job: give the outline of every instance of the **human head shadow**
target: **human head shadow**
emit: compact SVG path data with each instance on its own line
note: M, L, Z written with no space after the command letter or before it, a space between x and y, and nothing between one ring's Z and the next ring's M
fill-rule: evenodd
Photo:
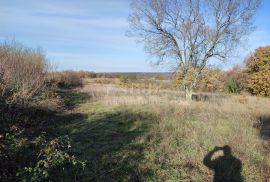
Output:
M214 176L213 181L216 182L242 182L243 178L241 174L242 168L242 162L234 156L233 157L231 149L227 144L226 146L220 147L216 147L205 156L203 162L205 166L214 171ZM219 151L223 151L223 156L220 156L214 159L212 159L214 155L214 154Z
M67 126L64 132L69 133L69 135L72 140L73 152L76 156L80 156L80 159L87 161L85 170L80 177L82 181L142 181L144 178L152 175L151 169L141 169L140 164L144 158L144 152L145 146L143 142L139 142L141 137L145 137L144 133L148 130L150 121L153 120L152 115L148 113L139 113L125 110L123 111L114 111L95 113L90 113L89 119L77 120Z

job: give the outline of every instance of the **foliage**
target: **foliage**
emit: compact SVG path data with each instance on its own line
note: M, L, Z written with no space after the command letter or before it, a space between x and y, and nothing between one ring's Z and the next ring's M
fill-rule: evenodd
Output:
M246 90L247 86L246 79L247 81L247 76L246 72L242 67L238 65L234 65L230 70L226 72L225 92L226 91L230 93L239 93L245 90Z
M226 72L222 70L214 68L208 67L203 70L202 71L201 75L197 78L197 81L198 83L194 89L195 89L195 91L214 92L221 92L224 90L225 78ZM176 85L182 85L184 80L184 75L180 72L177 72L175 77L175 81ZM194 80L194 76L192 72L186 75L186 80L185 80L189 85Z
M238 81L234 78L229 78L226 83L225 87L227 91L227 92L232 93L241 93L239 92L243 89L241 89Z
M54 173L55 173L55 170L59 171L62 173L66 170L65 167L69 164L74 167L83 169L85 166L85 162L83 162L79 160L72 155L72 156L65 151L71 147L68 137L62 137L56 138L48 142L46 142L44 136L40 136L42 137L37 138L37 143L38 145L42 144L44 145L44 146L39 153L36 164L30 167L25 167L22 171L18 173L19 177L21 175L26 177L21 177L33 181L40 181L49 180L47 179L55 180L55 178L52 178ZM71 177L71 175L68 176ZM46 144L45 146L44 143Z
M66 136L53 139L48 141L44 133L32 139L23 136L23 131L16 128L13 125L13 130L9 131L9 133L5 133L1 138L0 142L1 146L1 151L0 156L1 160L0 164L5 167L0 170L1 174L0 180L7 181L21 180L32 181L43 181L52 178L53 174L58 170L63 170L60 172L64 172L64 167L69 165L78 169L84 169L85 163L70 155L68 153L70 146L69 138Z
M193 80L195 79L195 75L192 73L198 70L196 68L191 66L189 69L191 70L190 72L186 73L184 73L180 71L181 72L176 72L175 77L175 81L176 85L178 85L183 86L181 85L186 84L188 85L192 84Z
M220 92L224 91L224 87L225 79L226 72L220 69L212 68L206 68L206 69L202 71L202 74L198 83L198 85L197 90L211 92Z
M85 164L70 154L70 143L68 137L54 136L52 129L54 122L51 122L56 118L55 114L58 110L56 108L60 107L61 99L57 93L57 86L47 61L46 57L40 50L36 49L27 48L17 43L12 42L10 43L4 43L0 44L0 132L0 181L37 181L52 180L58 170L68 167L71 170L77 170L83 168Z
M247 79L249 90L250 88L251 93L256 95L263 96L270 96L270 46L265 46L267 47L260 47L256 49L254 54L248 58L247 62L246 63L248 75L248 79Z

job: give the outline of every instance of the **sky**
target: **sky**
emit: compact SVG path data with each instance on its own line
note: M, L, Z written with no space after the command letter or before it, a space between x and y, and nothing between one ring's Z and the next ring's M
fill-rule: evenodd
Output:
M130 10L130 0L0 0L0 41L15 40L31 48L39 47L43 49L51 63L56 66L58 70L65 70L69 69L93 71L98 72L145 72L168 71L164 68L151 66L150 60L154 60L144 53L143 45L136 43L135 39L126 36L126 32L129 27L127 20ZM220 65L225 69L234 64L241 64L247 55L258 46L270 45L270 0L263 0L262 6L257 13L255 24L257 28L249 37L249 41L245 42L245 48L239 48L239 54L224 65Z

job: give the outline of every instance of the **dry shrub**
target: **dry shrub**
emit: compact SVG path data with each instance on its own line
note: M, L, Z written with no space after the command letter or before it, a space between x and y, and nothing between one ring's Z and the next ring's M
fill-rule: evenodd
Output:
M83 82L84 75L79 72L69 70L67 71L63 71L58 73L58 84L60 87L67 88L80 87L82 86Z
M35 96L40 95L43 90L44 90L45 84L46 75L48 71L48 66L46 58L42 51L38 49L27 48L17 43L4 43L0 44L0 77L1 83L0 92L0 96L9 102L15 103L25 103L34 98Z

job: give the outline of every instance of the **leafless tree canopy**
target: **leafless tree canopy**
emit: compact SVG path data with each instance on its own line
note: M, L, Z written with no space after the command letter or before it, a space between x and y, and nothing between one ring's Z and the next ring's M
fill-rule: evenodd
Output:
M186 89L192 90L196 85L196 81L201 72L211 58L225 60L238 45L242 41L245 36L249 35L254 28L253 23L253 16L260 4L260 0L133 0L131 5L132 11L130 15L129 20L131 27L131 35L139 38L139 40L144 42L146 51L152 55L157 56L158 59L157 64L167 61L174 61L177 66L175 71L183 73L184 76L183 83ZM194 76L192 82L188 86L185 80L185 76L192 70Z

